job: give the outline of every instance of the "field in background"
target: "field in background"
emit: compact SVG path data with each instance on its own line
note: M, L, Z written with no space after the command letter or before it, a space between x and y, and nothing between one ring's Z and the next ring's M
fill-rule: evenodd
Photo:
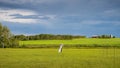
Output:
M63 49L63 53L59 54L58 51L58 49L49 49L45 48L47 49L0 49L0 68L17 68L15 67L20 68L120 68L120 49Z
M83 38L85 39L80 39L66 40L35 40L25 41L21 41L19 42L20 46L33 47L49 48L52 47L60 47L58 46L62 43L66 46L63 46L68 48L73 47L77 48L82 47L120 47L120 38L106 39L99 39L87 38Z

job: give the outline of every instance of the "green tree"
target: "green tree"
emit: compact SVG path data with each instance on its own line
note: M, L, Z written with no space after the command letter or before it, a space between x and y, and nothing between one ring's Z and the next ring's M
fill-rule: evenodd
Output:
M10 31L7 27L8 26L3 26L0 22L0 47L7 48L5 47L9 47L13 46L11 47L15 46L12 44L15 44L17 42L13 37L13 36ZM18 44L15 45L18 46Z

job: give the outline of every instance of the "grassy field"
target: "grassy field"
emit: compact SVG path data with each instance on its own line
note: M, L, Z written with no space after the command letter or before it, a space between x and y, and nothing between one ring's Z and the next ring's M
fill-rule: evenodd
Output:
M63 49L63 53L59 54L57 50L59 49L46 49L48 48L44 49L13 49L7 48L9 49L5 48L7 49L0 49L0 68L120 68L120 49L113 49L115 48L111 49L110 48L108 49Z
M19 42L20 46L25 45L30 46L34 46L38 47L36 46L42 47L46 47L44 46L49 47L56 47L60 45L62 42L65 46L66 47L79 47L86 46L84 47L89 46L95 46L93 47L102 46L120 46L120 38L108 39L96 39L86 38L84 39L80 39L66 40L35 40L25 41L21 41Z

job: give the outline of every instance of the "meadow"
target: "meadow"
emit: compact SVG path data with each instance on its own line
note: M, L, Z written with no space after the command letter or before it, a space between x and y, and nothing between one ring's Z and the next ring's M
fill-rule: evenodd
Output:
M79 39L67 40L34 40L24 41L20 41L19 44L20 46L33 47L47 48L51 48L51 47L55 48L59 47L59 46L61 43L64 44L64 47L69 48L73 48L88 47L120 47L120 38L115 38L107 39L103 39L89 38L83 38Z
M0 68L120 68L120 49L113 48L109 48L95 49L97 48L89 49L63 49L63 52L62 53L58 53L58 49L51 49L47 48L43 49L27 49L17 48L19 49L15 48L6 48L2 49L1 47L0 52L1 52L0 55Z
M82 39L64 40L34 40L24 41L20 41L19 44L22 47L34 47L32 48L1 48L0 51L0 68L120 68L120 48L119 50L120 42L120 38L106 39L97 39L85 38L87 39ZM63 51L62 53L58 53L58 49L61 43L65 44L64 45L63 47ZM97 48L98 47L104 47L102 48ZM94 47L96 48L92 48L93 47ZM34 48L35 47L37 48ZM82 47L84 48L81 48ZM90 48L87 48L88 47ZM111 48L108 48L109 47Z

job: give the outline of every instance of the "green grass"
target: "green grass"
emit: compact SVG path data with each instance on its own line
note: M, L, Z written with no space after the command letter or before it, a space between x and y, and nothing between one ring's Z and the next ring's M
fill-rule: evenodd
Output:
M0 68L120 68L120 49L63 49L63 53L59 54L58 51L58 49L46 49L48 48L44 49L11 49L7 48L9 49L0 49Z
M87 38L83 39L79 39L67 40L35 40L25 41L21 41L19 42L20 46L25 45L29 46L32 45L32 46L39 45L39 48L41 44L41 47L46 47L44 46L48 47L52 47L53 45L53 48L56 44L56 47L60 45L62 43L67 47L73 47L75 46L73 45L77 45L74 47L78 47L80 46L78 45L82 45L80 47L82 46L120 46L120 38L108 39L96 39Z

